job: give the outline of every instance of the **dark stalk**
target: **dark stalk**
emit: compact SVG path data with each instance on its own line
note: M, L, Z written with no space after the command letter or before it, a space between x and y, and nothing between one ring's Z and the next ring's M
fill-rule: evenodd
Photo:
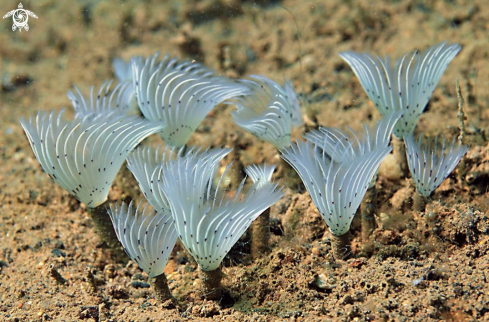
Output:
M393 147L393 154L396 160L399 164L403 178L407 176L409 172L409 169L407 161L406 148L404 142L402 138L397 138L394 134L393 137L392 141Z
M338 235L331 234L331 243L333 255L336 260L345 260L349 258L351 254L351 247L350 243L351 237L350 231L346 233L338 236Z
M361 219L362 230L361 231L363 241L367 241L372 233L376 227L375 216L377 196L377 192L375 186L368 189L362 202Z
M251 253L253 259L259 258L265 254L269 251L270 225L270 208L267 208L252 224L252 228Z
M417 192L416 191L413 200L413 210L417 212L425 212L426 206L428 202L428 198L424 196Z
M129 259L126 253L125 253L118 240L111 221L110 217L108 213L108 200L102 204L94 208L87 207L87 211L93 221L97 231L102 240L106 243L118 260L125 262L127 262Z
M173 297L171 293L168 285L168 281L166 276L163 272L163 274L157 276L153 278L150 278L150 283L152 286L154 290L155 294L155 298L160 302L166 302L167 300L171 300L174 302L176 302L175 298Z
M204 271L199 266L198 272L199 278L201 282L201 289L204 297L208 300L219 300L222 295L222 286L221 282L223 275L221 267L211 271Z

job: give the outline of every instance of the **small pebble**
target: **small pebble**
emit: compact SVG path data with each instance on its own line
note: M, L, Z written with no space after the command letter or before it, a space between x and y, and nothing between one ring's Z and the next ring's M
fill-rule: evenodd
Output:
M332 289L336 287L336 279L334 278L327 278L325 274L320 274L317 278L315 282L317 286L318 287L322 289Z
M133 280L135 281L131 281L130 285L135 288L150 288L150 284L146 282L139 281Z

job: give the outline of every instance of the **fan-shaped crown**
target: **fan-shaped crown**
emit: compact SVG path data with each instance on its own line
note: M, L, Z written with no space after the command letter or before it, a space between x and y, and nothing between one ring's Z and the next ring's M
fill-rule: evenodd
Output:
M401 116L403 112L397 111L383 117L371 131L366 124L363 131L359 137L348 127L350 134L336 128L319 127L319 130L313 130L303 135L307 140L313 143L324 151L330 158L336 162L340 162L344 160L351 160L374 150L378 148L386 147L389 145L390 139L394 126Z
M423 145L422 143L423 135L421 135L417 143L412 135L405 135L404 140L406 147L407 158L410 171L418 192L428 198L434 190L444 181L457 165L468 150L467 145L459 145L455 147L455 139L447 150L445 150L445 139L442 137L441 150L438 140L438 136L432 143L428 141ZM431 144L435 150L429 150Z
M160 134L167 145L178 147L183 146L207 114L218 104L227 99L247 93L246 88L235 81L222 77L216 76L212 71L198 63L186 62L179 62L174 58L170 58L167 54L161 62L157 63L158 53L142 62L133 61L133 76L138 104L144 116L150 120L162 122L168 125Z
M120 118L105 115L94 117L77 118L73 121L66 121L62 119L62 112L56 114L53 110L50 114L39 112L36 118L29 121L22 118L21 123L32 147L33 152L44 170L57 183L80 201L93 208L105 202L111 185L122 164L132 149L146 137L161 130L161 125L156 124L138 117L128 117Z
M295 112L285 91L280 85L269 79L263 76L251 75L252 80L245 80L241 81L250 89L251 94L235 98L232 103L236 105L237 110L232 112L233 121L239 126L261 139L271 143L279 149L290 146L292 124Z
M74 86L74 91L69 90L67 95L72 104L78 118L82 118L88 116L95 116L111 114L117 116L134 115L134 104L131 103L131 100L134 95L134 91L131 82L123 82L116 85L114 89L110 89L113 80L103 83L96 96L94 93L94 86L91 87L90 93L90 97L86 98L76 86Z
M282 150L282 158L292 166L300 176L314 203L333 234L339 236L348 232L354 216L381 162L392 149L390 146L381 146L350 159L345 159L340 162L334 162L323 151L319 151L311 142L298 142L292 144L289 148ZM333 155L338 155L337 151L333 151ZM339 150L344 148L338 145Z
M169 212L155 212L148 204L144 205L140 202L135 206L133 200L128 206L123 202L110 207L109 214L111 219L117 236L128 256L137 263L141 269L148 273L149 277L154 277L163 274L170 255L178 237L174 227L173 220Z
M351 67L371 100L382 115L386 115L394 111L404 111L403 115L394 128L394 134L401 139L404 134L412 134L415 128L420 115L424 110L443 73L451 61L462 48L457 44L449 45L442 43L433 46L421 52L415 51L413 55L409 57L407 53L392 66L387 56L384 61L380 57L375 58L367 54L361 54L349 51L339 54Z
M246 171L256 181L246 194L241 194L244 183L244 179L233 198L225 197L225 191L212 186L213 178L221 159L232 150L226 149L218 149L195 153L191 153L162 165L164 181L162 187L170 206L176 229L182 242L198 263L201 268L206 271L216 270L224 257L253 221L265 210L281 198L282 192L278 190L277 185L269 182L269 174L274 170L270 168L250 168Z

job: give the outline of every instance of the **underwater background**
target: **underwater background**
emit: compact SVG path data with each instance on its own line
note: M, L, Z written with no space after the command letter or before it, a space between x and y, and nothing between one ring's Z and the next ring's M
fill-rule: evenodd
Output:
M488 9L485 1L246 1L242 0L178 1L22 1L23 8L36 14L38 18L28 17L29 30L12 31L12 17L0 20L0 321L246 321L489 321L489 230L487 185L489 181L489 147L487 138L489 71ZM459 135L458 105L455 81L458 77L465 100L467 156L463 175L456 170L434 193L425 214L411 212L413 181L389 176L389 165L384 164L377 182L378 196L377 228L367 242L360 240L359 220L353 221L353 258L342 262L333 261L326 225L300 183L287 183L286 194L271 210L271 251L258 260L250 260L249 235L244 235L225 262L223 283L227 293L219 303L200 298L196 266L178 244L165 271L172 292L182 307L164 307L154 299L146 276L135 263L119 264L98 237L85 207L46 176L35 158L19 121L42 111L66 109L68 117L75 115L66 94L75 85L84 93L115 77L111 59L153 55L156 51L183 59L195 60L230 78L244 78L252 74L264 75L281 84L289 78L303 98L304 125L293 130L293 138L300 138L303 132L321 126L361 129L364 123L371 126L381 118L348 65L337 54L349 50L397 58L414 49L424 49L442 41L461 44L463 48L447 68L416 128L416 134L443 135L450 141ZM189 145L206 147L235 147L225 163L235 160L237 165L229 175L230 186L243 179L242 166L265 162L280 165L274 179L284 181L287 177L275 148L232 124L230 113L235 107L221 104L211 112L190 139ZM130 172L123 166L109 196L112 201L141 195ZM1 16L17 8L20 2L5 0L0 3ZM142 144L155 146L163 144L160 137L153 135Z

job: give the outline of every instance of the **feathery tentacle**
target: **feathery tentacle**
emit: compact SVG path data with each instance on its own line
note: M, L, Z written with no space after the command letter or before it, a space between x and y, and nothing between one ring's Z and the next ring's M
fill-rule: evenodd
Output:
M136 206L133 200L128 206L123 202L110 207L109 214L118 238L129 257L137 263L141 269L148 273L149 277L154 277L163 274L169 258L178 237L174 227L172 216L168 211L155 211L147 204L140 202Z
M282 149L290 145L292 125L295 111L290 102L286 92L279 84L263 76L253 75L249 77L254 80L241 80L249 89L252 94L235 98L229 104L236 104L237 110L231 112L234 122L239 126L261 139L271 143L278 149Z
M279 200L282 194L277 185L265 180L271 171L270 167L248 169L247 173L257 174L256 181L246 194L240 194L244 184L244 179L233 198L226 197L225 192L216 187L212 187L213 179L220 161L232 150L229 149L216 149L202 152L192 153L168 162L162 166L164 181L161 186L168 200L175 223L176 229L182 242L204 271L212 271L218 268L224 257L249 226L253 220L274 203Z
M422 145L423 134L416 143L413 135L405 135L404 140L406 147L407 158L410 171L418 192L425 197L429 197L434 190L444 181L457 165L468 150L468 146L464 145L459 145L455 146L455 138L449 148L445 150L445 139L442 137L441 149L438 141L438 137L432 142L434 150L428 149L431 145L429 141Z
M336 162L340 162L343 160L350 160L381 147L388 147L393 129L403 112L399 111L388 114L379 121L371 131L366 124L363 131L359 137L348 127L350 134L339 129L335 128L320 127L319 130L313 130L305 134L304 138L313 143L320 148Z
M62 119L63 112L57 114L53 110L51 113L39 112L35 119L26 120L22 118L21 123L32 147L33 152L44 170L53 180L83 203L92 208L101 204L106 200L111 185L122 164L131 150L145 138L161 129L161 125L150 122L137 117L116 118L104 115L95 117L90 116L72 121L66 121Z
M183 154L183 149L179 149L168 147L161 152L159 148L155 149L151 147L142 147L134 150L127 158L127 166L134 176L141 190L148 201L153 207L159 211L163 211L170 208L165 195L159 187L160 184L163 180L161 173L161 164L171 159ZM190 153L192 149L187 152Z
M370 183L382 161L392 148L380 146L373 150L357 156L352 159L347 159L340 162L335 162L326 157L324 153L320 151L309 142L296 142L290 147L282 151L282 158L287 162L297 171L317 208L333 234L339 236L349 231L352 220L367 190ZM340 149L344 147L339 145Z
M370 99L383 116L393 111L404 111L403 115L394 128L394 134L401 139L404 134L412 134L419 118L426 106L443 73L451 61L461 49L461 45L455 44L449 45L444 42L428 48L421 52L415 51L410 57L407 53L392 66L387 56L384 61L379 57L375 58L368 54L362 54L349 51L339 53L340 57L350 65Z
M132 66L133 70L134 85L139 106L144 116L150 120L167 124L160 134L167 145L178 147L185 145L191 135L209 112L218 104L230 98L247 93L247 89L237 82L214 74L211 70L198 63L186 62L181 62L167 55L161 62L157 63L158 53L144 61L134 61Z
M102 83L103 84L96 95L94 95L94 85L91 88L89 97L85 97L75 85L73 91L69 90L67 94L68 97L71 102L76 113L75 116L79 118L83 118L89 116L95 117L96 116L111 114L116 117L134 114L130 103L131 99L131 95L134 96L133 92L132 83L128 82L119 83L114 89L110 89L113 80Z

